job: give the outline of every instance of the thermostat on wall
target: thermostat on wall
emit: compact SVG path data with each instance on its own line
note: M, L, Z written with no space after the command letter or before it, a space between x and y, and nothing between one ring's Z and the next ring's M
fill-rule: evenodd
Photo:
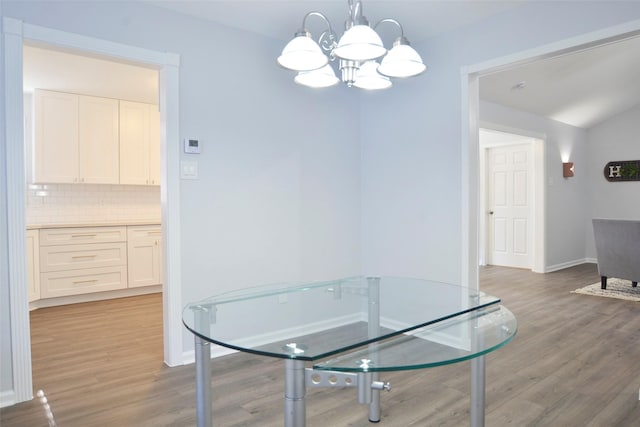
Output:
M199 140L195 139L185 138L184 141L184 151L185 153L194 154L200 154L201 150Z

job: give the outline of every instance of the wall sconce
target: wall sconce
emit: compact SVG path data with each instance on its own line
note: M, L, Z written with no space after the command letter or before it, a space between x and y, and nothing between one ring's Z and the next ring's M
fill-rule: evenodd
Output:
M573 162L564 162L563 165L563 177L567 178L569 177L573 177L574 175L574 166Z

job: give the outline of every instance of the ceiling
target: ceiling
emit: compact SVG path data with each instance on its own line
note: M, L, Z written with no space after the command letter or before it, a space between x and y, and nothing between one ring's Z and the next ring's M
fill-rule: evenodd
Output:
M640 104L640 81L637 77L640 69L640 36L556 58L542 60L482 77L480 81L480 99L531 113L583 128L588 128ZM315 10L323 12L332 22L339 36L347 13L347 0L274 0L235 0L229 1L207 0L143 0L156 6L283 41L283 46L300 26L305 13ZM94 84L84 81L83 76L101 76L101 87L95 95L157 103L157 72L138 67L130 68L124 64L116 64L116 70L105 72L107 63L95 58L73 58L64 53L53 53L40 49L25 50L25 88L42 87L69 90L69 81L73 82L73 86ZM494 1L474 0L447 1L443 0L364 0L363 5L365 14L373 24L382 18L393 17L402 23L405 34L414 44L440 33L453 30L522 4L519 0ZM387 46L397 35L393 26L389 25L379 33ZM322 21L311 18L307 24L309 30L316 35L323 30ZM117 77L130 72L136 76L136 83L126 86L128 79ZM74 61L72 65L63 65L63 60ZM108 91L116 91L119 95L108 95ZM123 96L129 91L137 91L133 95ZM425 61L429 66L429 58L425 56Z
M158 103L158 71L133 65L120 63L98 58L85 56L33 46L23 46L23 88L25 92L30 93L37 88L102 97L156 104Z
M480 98L484 100L532 113L575 126L587 129L640 104L640 36L629 39L551 59L537 61L530 64L483 77L480 81Z

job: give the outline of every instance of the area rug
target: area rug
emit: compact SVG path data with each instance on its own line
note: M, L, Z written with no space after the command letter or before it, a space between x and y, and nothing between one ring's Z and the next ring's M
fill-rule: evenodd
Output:
M613 278L609 278L607 282L607 289L602 291L600 282L581 288L571 292L573 293L621 299L635 301L640 301L640 286L635 288L631 286L631 281Z

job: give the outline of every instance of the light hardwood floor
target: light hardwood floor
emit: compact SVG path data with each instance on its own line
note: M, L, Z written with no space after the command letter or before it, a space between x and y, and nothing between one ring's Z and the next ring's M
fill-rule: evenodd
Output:
M487 292L501 297L504 303L518 318L519 330L515 339L505 347L487 356L487 387L486 426L620 427L640 425L640 403L637 396L640 383L640 303L574 294L570 290L599 281L595 265L586 264L557 272L541 275L522 270L488 267L481 271L481 288ZM113 426L195 426L194 366L168 368L162 364L162 335L161 295L152 295L124 299L37 310L31 314L34 379L34 388L45 392L59 427ZM392 382L393 390L382 395L382 426L464 426L469 424L469 362L421 371L383 374L381 379ZM243 353L213 360L215 426L282 426L283 362ZM369 426L366 407L358 405L355 389L311 389L308 393L307 410L309 427ZM36 400L0 410L2 427L35 427L48 426L42 404Z

